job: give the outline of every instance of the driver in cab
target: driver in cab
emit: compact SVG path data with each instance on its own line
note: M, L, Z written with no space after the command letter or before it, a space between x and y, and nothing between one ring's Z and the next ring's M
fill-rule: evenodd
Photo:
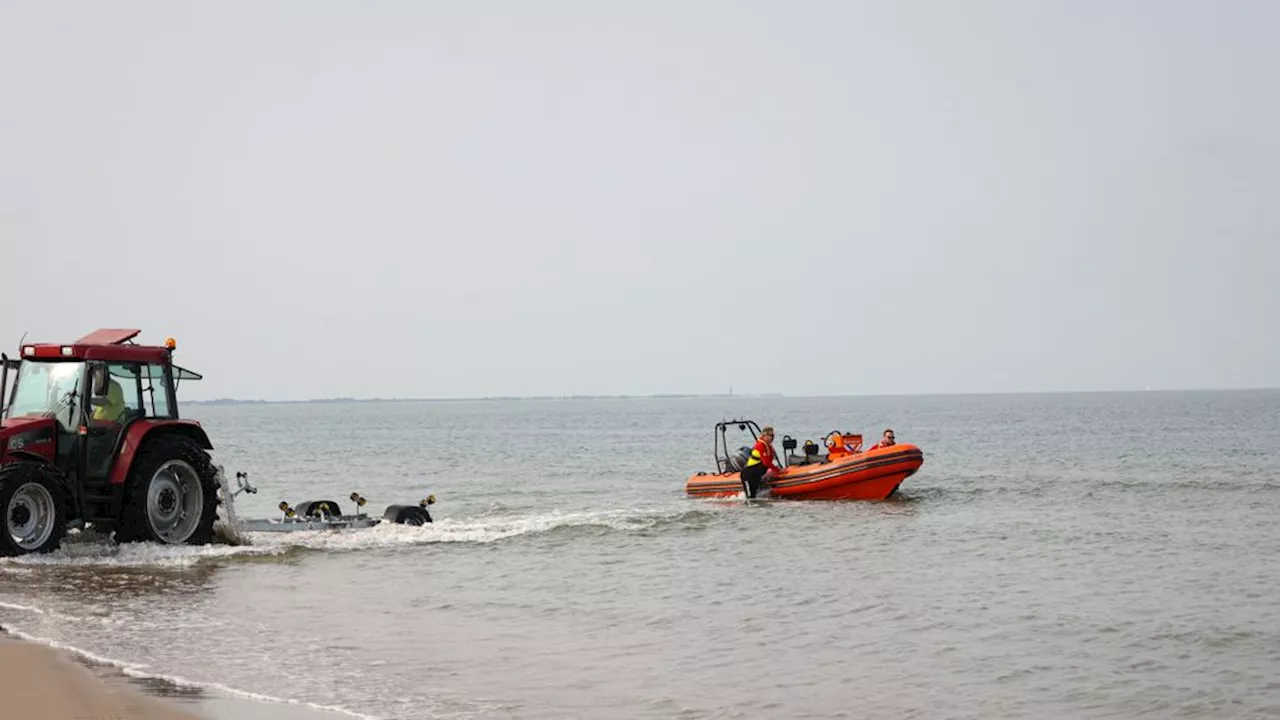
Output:
M105 367L99 366L93 370L93 407L92 420L96 423L120 423L127 411L122 388L119 383L109 376Z

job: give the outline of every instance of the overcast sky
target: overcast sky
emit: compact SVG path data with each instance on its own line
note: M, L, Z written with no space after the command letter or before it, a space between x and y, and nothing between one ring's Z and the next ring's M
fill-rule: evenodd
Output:
M67 341L97 327L142 327L145 340L179 339L178 362L207 376L187 397L462 396L567 394L763 392L837 394L1280 386L1280 81L1280 2L1138 1L724 2L408 2L69 2L0 0L0 226L5 304L0 342L12 355L20 340Z

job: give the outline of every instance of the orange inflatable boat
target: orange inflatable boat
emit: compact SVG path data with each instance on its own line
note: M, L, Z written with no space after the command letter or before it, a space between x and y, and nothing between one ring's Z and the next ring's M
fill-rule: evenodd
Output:
M768 497L819 500L883 500L893 495L904 480L914 474L923 465L923 453L917 446L907 443L863 451L861 435L834 431L824 438L826 453L821 453L817 443L806 442L801 454L795 453L797 442L788 436L783 437L784 468L780 473L775 470L766 475L763 487L768 489ZM752 450L749 445L730 452L726 432L734 424L742 431L750 431L753 445L760 432L759 426L751 420L733 420L716 423L716 454L717 469L715 473L700 472L688 479L685 488L688 495L698 497L729 497L744 491L739 474Z

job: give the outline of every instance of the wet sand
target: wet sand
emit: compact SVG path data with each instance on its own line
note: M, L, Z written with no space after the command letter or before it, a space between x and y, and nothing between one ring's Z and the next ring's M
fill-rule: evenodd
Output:
M45 720L209 720L122 685L106 682L90 670L59 651L49 647L8 638L0 638L0 697L4 698L6 713L16 717L41 718Z
M153 687L116 672L91 668L68 654L41 644L0 636L0 693L5 705L4 717L38 718L46 720L331 720L342 715L308 708L243 699L213 696L201 693L178 693L160 686Z

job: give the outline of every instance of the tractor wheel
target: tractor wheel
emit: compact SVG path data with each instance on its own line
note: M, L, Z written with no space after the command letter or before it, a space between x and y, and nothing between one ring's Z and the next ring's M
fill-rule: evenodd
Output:
M431 523L432 519L427 511L420 506L412 505L390 505L384 513L384 519L399 524L419 526Z
M208 455L194 440L183 435L160 435L147 443L134 460L126 482L124 505L121 521L115 537L120 541L149 541L175 545L182 544L199 545L211 543L218 499L216 471Z
M57 549L66 531L67 517L67 502L62 478L53 467L33 462L17 462L0 467L0 507L5 517L5 529L0 534L0 555L17 555L49 552Z

